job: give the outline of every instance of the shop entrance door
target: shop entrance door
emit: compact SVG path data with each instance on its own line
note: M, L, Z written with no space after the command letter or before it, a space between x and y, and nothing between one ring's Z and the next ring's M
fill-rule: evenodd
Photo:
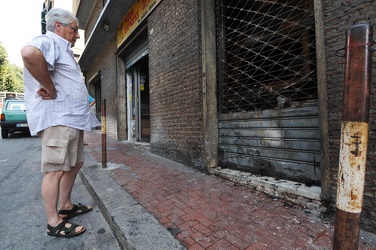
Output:
M146 142L150 142L150 112L149 89L148 66L148 56L146 55L136 62L128 69L126 73L127 77L127 110L128 132L128 141Z

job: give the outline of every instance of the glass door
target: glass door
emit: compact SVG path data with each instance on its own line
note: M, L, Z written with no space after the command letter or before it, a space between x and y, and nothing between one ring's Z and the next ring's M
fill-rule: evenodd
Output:
M128 69L126 73L127 81L127 106L128 136L128 141L150 142L150 111L149 94L148 71L148 58L149 57L145 56L138 61Z

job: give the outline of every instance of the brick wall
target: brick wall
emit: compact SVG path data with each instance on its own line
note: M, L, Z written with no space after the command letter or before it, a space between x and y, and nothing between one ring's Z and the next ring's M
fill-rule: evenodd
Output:
M95 60L86 75L86 79L89 79L93 76L100 71L101 79L101 90L102 98L106 98L106 133L109 137L118 140L118 113L117 82L116 59L116 40L114 39L106 48ZM97 99L98 103L102 100L98 100ZM125 116L127 114L121 114Z
M112 41L93 62L88 72L86 72L86 80L91 79L96 73L101 72L101 78L102 98L106 98L106 132L108 136L114 139L118 139L117 119L118 121L117 106L117 101L116 66L116 39L113 39ZM85 38L81 37L81 39L85 39L86 43L91 34L100 15L103 9L103 5L102 1L97 1L91 14L91 16L87 25L85 34ZM99 105L102 100L96 100Z
M103 5L102 1L96 1L96 3L92 11L91 16L87 24L85 32L85 43L86 43L95 26L96 22L100 15L103 9Z
M203 169L202 162L202 145L203 141L202 122L202 92L200 46L198 4L196 0L191 1L175 0L164 0L157 7L148 19L149 43L150 99L151 123L151 150L155 153L192 167Z
M338 168L339 162L339 151L341 131L342 106L344 74L344 58L335 56L335 51L339 48L345 47L345 36L346 30L354 24L363 23L371 23L374 27L374 38L376 38L376 2L371 0L357 0L353 1L335 0L323 0L325 33L325 42L327 62L328 95L330 150L330 154L332 173L332 188L333 206L335 206L336 198ZM370 119L369 141L367 165L365 185L365 191L361 221L361 225L365 230L376 232L376 154L375 150L376 144L376 101L374 97L376 92L376 71L375 66L376 58L374 55L372 66L371 114Z

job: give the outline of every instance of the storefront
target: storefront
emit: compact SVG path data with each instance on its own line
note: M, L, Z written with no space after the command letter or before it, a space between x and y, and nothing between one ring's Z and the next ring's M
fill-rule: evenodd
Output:
M138 1L134 2L121 21L118 26L116 37L119 58L124 59L126 74L126 108L127 112L126 116L127 124L127 140L135 142L150 142L150 105L149 70L148 49L149 45L148 36L148 29L146 19L160 1L156 0L152 1Z
M335 198L340 132L341 95L340 81L343 77L341 60L333 54L325 54L344 45L345 27L331 24L336 20L330 18L337 8L329 1L294 0L290 1L240 1L208 0L114 1L89 1L77 11L82 27L86 32L86 48L79 61L89 88L99 97L107 100L107 135L115 139L138 143L148 143L151 152L182 164L252 186L258 189L275 194L284 181L296 183L282 192L285 198L299 199L304 196L319 203L335 204ZM367 193L365 197L365 207L369 218L374 218L372 211L374 195ZM373 12L368 11L359 19L347 8L349 23L367 20ZM263 176L265 180L278 179L267 191L268 184L244 178ZM374 176L370 176L365 189L369 191ZM364 3L365 10L374 8L374 3ZM304 187L305 193L297 193L297 187Z

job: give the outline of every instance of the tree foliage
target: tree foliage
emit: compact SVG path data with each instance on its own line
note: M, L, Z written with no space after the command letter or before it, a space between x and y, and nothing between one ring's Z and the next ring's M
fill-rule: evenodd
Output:
M22 93L24 92L23 83L23 72L22 68L14 64L9 64L8 55L6 49L0 41L0 78L1 82L0 89L1 92L13 92Z
M1 71L3 69L3 65L4 65L8 64L8 60L7 59L8 55L6 50L2 43L1 42L0 40L0 67Z

